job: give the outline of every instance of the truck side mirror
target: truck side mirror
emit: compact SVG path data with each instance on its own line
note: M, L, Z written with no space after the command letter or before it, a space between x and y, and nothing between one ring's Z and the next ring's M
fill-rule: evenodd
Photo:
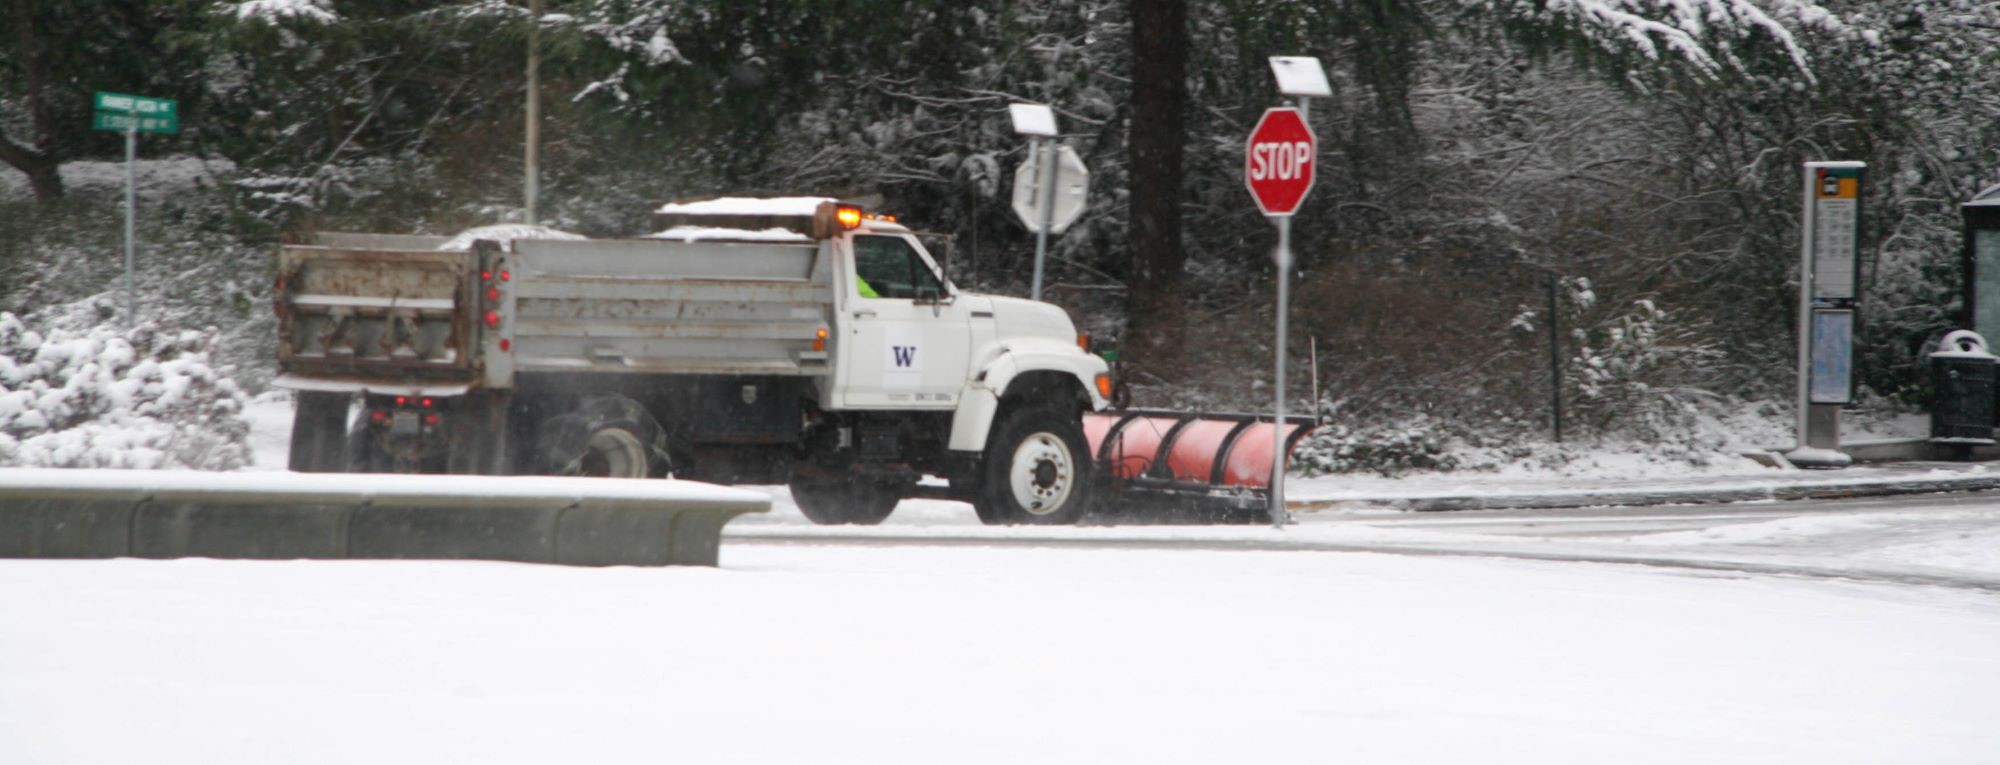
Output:
M938 266L946 280L952 280L952 257L955 241L954 235L941 232L916 232L915 235Z

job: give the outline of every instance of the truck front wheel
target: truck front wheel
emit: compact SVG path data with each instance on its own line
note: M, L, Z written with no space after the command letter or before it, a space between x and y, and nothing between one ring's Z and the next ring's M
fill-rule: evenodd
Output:
M901 497L895 486L860 480L841 481L795 478L789 483L793 499L804 515L818 525L874 525L882 522L893 512Z
M983 457L980 483L973 501L980 519L987 524L1075 524L1089 511L1092 498L1092 461L1079 419L1067 408L1051 406L1013 408L996 424Z

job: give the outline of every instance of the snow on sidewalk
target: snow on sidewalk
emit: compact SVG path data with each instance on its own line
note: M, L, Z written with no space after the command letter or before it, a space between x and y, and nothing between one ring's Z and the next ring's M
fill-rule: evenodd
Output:
M1287 481L1287 501L1293 512L1371 506L1421 510L1456 510L1543 507L1634 506L1827 498L1955 491L1981 491L2000 488L2000 474L1982 464L1909 462L1849 467L1838 470L1770 469L1636 476L1597 471L1534 474L1432 473L1393 477L1348 475L1295 478Z

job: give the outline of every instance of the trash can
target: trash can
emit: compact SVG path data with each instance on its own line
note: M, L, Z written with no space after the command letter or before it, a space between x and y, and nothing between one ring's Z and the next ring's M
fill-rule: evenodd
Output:
M1973 446L1995 444L1996 361L1981 336L1969 330L1956 330L1945 335L1937 351L1930 355L1934 386L1931 433L1932 443L1959 445L1968 450Z

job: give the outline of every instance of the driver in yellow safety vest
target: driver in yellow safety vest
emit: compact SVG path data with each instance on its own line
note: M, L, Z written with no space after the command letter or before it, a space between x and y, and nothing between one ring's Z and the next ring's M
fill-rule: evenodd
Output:
M860 296L867 298L879 298L881 297L872 287L867 280L857 274L856 279L857 290Z

